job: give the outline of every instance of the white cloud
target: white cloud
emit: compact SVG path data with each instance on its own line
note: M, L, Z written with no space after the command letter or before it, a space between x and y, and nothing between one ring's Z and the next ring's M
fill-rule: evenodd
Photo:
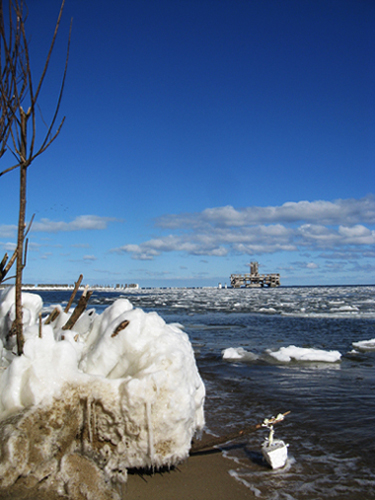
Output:
M11 252L13 253L16 248L16 244L12 242L8 242L0 245L2 246L2 247L5 252Z
M323 201L307 202L289 202L277 207L250 207L238 210L230 206L204 209L201 213L177 215L167 215L156 219L156 227L170 230L170 234L151 239L140 244L127 244L112 251L130 253L134 259L151 260L165 252L183 252L191 255L224 256L233 253L251 255L269 254L279 252L294 252L301 249L312 251L316 250L343 251L348 252L354 248L361 248L362 253L375 243L375 232L363 224L375 223L375 200L372 194L359 200L351 199L332 202ZM317 264L310 263L307 268L314 269Z
M17 229L17 226L15 225L0 225L0 238L11 238L15 237Z
M368 245L375 245L375 231L369 229L362 225L357 225L350 227L340 226L338 232L341 235L345 238L347 243L353 244Z
M51 233L72 231L93 230L102 230L107 228L109 222L116 221L118 219L107 217L102 217L94 215L81 215L70 222L60 221L54 221L45 218L33 223L31 230L34 232L47 232Z
M83 258L83 260L90 261L94 261L98 259L93 255L84 255Z
M315 223L327 225L349 225L361 223L375 224L375 198L372 194L360 199L338 199L333 202L320 200L311 202L307 201L293 202L287 202L280 206L256 207L248 207L239 209L229 206L204 209L201 213L183 214L179 215L173 214L160 217L156 220L156 225L168 229L175 229L183 227L197 228L206 226L233 227L239 227L251 225L285 223L289 224L301 222L308 223Z
M312 262L308 262L310 263L307 263L306 267L309 269L317 269L319 267L316 263Z

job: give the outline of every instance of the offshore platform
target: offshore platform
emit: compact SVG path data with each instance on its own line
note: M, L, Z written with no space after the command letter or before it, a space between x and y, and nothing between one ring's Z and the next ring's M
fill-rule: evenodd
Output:
M271 287L276 287L280 286L280 273L264 274L259 274L258 269L258 262L250 262L250 273L244 274L232 274L230 278L231 282L231 286L234 288L239 288L243 287L250 288L258 288L266 286Z

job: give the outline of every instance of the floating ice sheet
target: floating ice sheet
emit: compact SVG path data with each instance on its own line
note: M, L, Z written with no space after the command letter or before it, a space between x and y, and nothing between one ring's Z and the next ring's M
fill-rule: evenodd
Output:
M328 351L317 349L297 347L293 345L287 347L283 347L278 350L274 351L270 349L266 349L264 353L260 355L257 355L240 347L234 348L233 346L222 351L222 358L228 361L233 361L250 362L260 360L267 362L271 356L271 358L281 363L288 363L292 361L301 362L312 362L335 363L341 360L341 355L339 351Z
M297 347L293 345L287 347L283 347L276 351L266 350L266 353L280 362L287 363L292 361L313 362L322 362L333 363L337 362L341 360L341 353L335 350L329 351L318 349Z
M364 351L370 351L375 350L375 339L370 339L372 340L367 340L355 342L352 343L353 347L359 350Z

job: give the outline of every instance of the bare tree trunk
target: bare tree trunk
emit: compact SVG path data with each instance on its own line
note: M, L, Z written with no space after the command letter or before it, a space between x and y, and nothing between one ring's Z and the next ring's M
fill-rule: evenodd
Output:
M18 355L22 355L23 351L24 340L22 324L23 317L22 308L22 287L23 261L24 235L25 229L26 199L27 164L25 160L20 165L20 188L19 213L17 247L16 280L16 292L15 303L16 309L15 330L17 337L17 343ZM26 116L21 107L21 156L24 160L26 156L27 137Z

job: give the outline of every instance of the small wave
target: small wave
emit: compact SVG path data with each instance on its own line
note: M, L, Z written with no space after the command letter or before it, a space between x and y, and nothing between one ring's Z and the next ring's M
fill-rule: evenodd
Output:
M259 309L259 311L260 313L275 314L277 313L276 309L272 307L267 308L263 307Z

